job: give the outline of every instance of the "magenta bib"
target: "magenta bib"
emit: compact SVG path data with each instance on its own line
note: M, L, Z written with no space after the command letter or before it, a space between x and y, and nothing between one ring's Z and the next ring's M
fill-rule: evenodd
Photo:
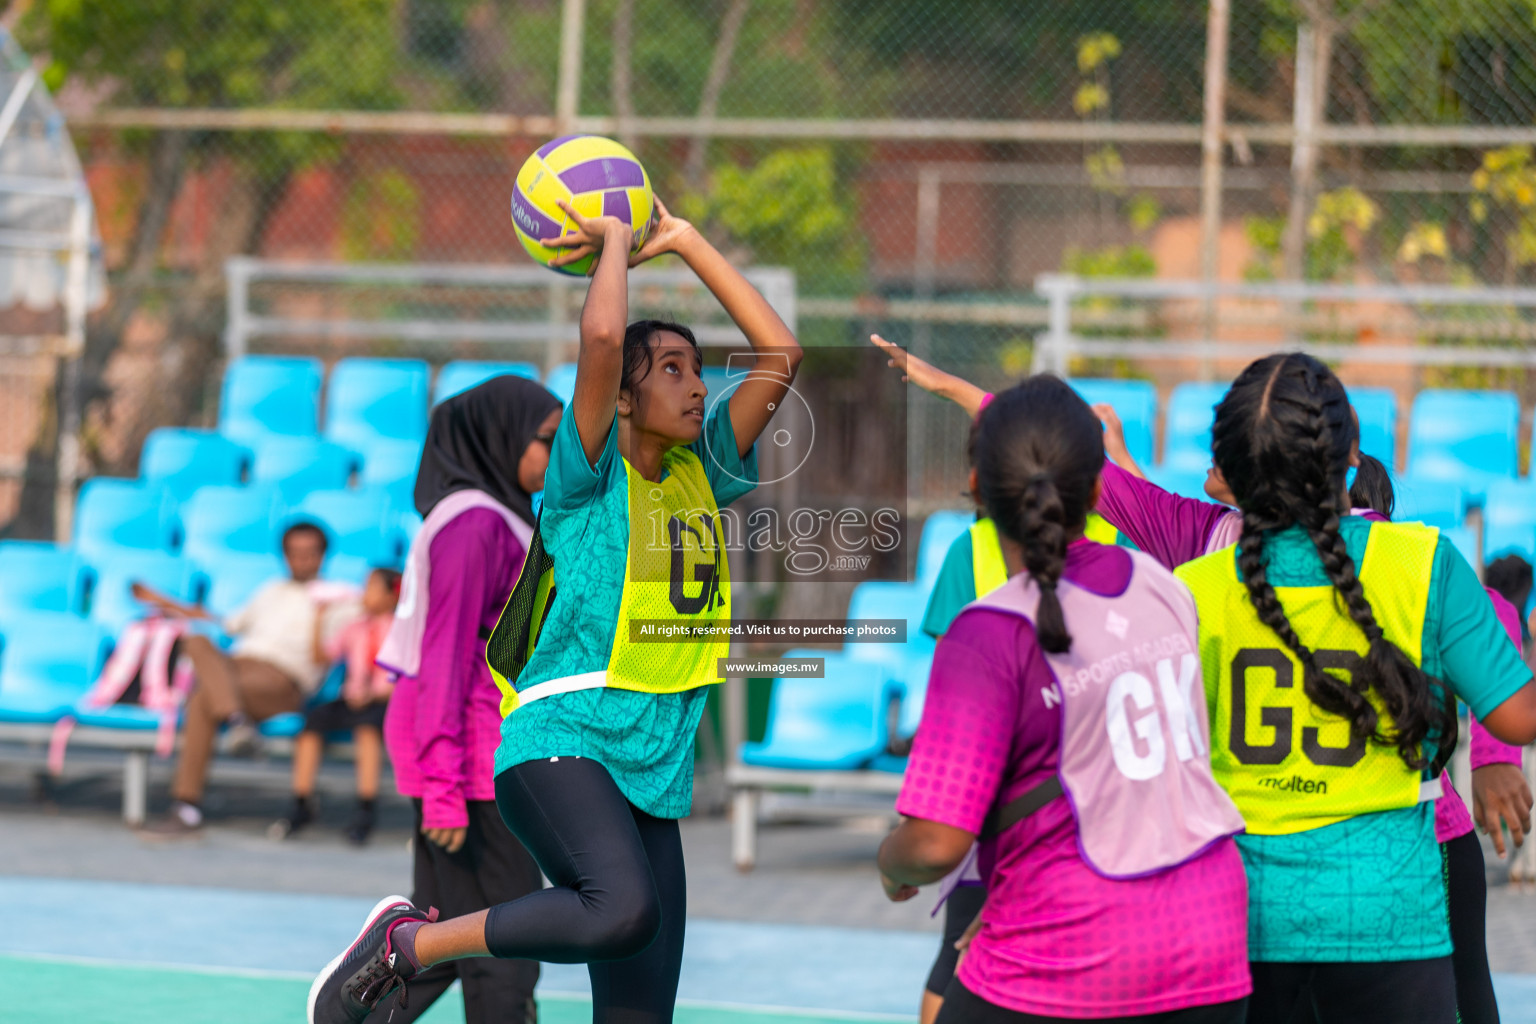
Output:
M1189 861L1218 840L1243 831L1243 818L1211 772L1208 718L1197 643L1197 620L1194 600L1180 582L1148 556L1128 550L1134 569L1124 594L1104 597L1064 580L1056 588L1073 642L1068 653L1044 655L1057 683L1046 695L1047 706L1058 704L1062 717L1059 777L1078 824L1078 848L1087 865L1105 878L1126 879L1156 873ZM1034 622L1040 590L1025 572L974 604L1014 614Z

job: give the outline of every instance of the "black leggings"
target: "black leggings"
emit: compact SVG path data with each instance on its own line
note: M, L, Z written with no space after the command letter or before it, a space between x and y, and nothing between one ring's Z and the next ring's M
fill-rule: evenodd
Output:
M1455 981L1449 956L1425 960L1382 962L1286 963L1254 962L1250 964L1253 983L1248 1024L1288 1024L1305 1019L1321 1024L1456 1024Z
M966 988L957 980L952 980L944 996L944 1003L934 1024L1087 1024L1083 1018L1063 1018L1042 1016L1006 1009L983 999ZM1249 1000L1245 998L1227 1002L1143 1015L1091 1019L1093 1024L1243 1024Z
M1454 970L1457 1010L1461 1024L1498 1024L1499 1016L1486 949L1486 880L1483 850L1474 830L1443 844L1446 861L1446 882L1450 929L1454 948L1452 960Z
M629 804L605 768L592 759L563 757L515 765L496 777L497 806L506 824L532 855L553 886L490 909L485 923L485 944L494 957L588 964L592 988L594 1024L665 1024L672 1020L684 940L687 887L678 821L653 817Z
M943 996L956 971L959 955L955 945L980 912L986 900L987 889L980 885L963 885L954 890L944 904L944 928L940 948L926 983L926 990L938 996Z

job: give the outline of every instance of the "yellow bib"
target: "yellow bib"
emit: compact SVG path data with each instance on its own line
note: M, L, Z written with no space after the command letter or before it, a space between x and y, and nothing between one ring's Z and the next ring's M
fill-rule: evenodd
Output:
M972 552L974 589L977 597L984 596L1004 584L1009 578L996 524L989 518L981 518L969 528ZM1089 512L1084 532L1086 537L1101 544L1113 545L1118 542L1119 531L1096 512Z
M1216 777L1238 805L1251 833L1268 835L1304 832L1363 814L1412 806L1420 800L1421 773L1406 767L1395 748L1353 739L1345 719L1318 709L1305 694L1301 664L1257 614L1237 571L1234 546L1182 565L1174 572L1193 592L1199 612L1199 642L1212 734L1212 766ZM1372 523L1359 575L1383 633L1417 664L1422 663L1422 637L1438 531L1418 524ZM1342 600L1331 585L1274 588L1290 622L1323 669L1345 680L1368 647L1363 633L1342 609ZM1388 730L1392 722L1374 690L1368 695Z
M664 480L649 482L624 459L629 520L625 575L605 669L526 684L520 671L541 639L542 625L552 606L551 592L581 591L581 577L590 567L549 561L536 541L512 595L487 645L487 662L502 693L501 712L505 717L522 704L548 694L603 686L653 693L676 693L719 682L718 661L729 654L729 637L709 630L731 624L731 596L728 561L716 502L702 463L688 448L676 448L663 457Z
M729 655L729 638L722 636L657 643L632 639L631 623L662 620L675 627L728 626L731 620L731 596L728 564L717 506L702 463L689 449L676 447L664 457L665 480L656 484L639 475L625 460L631 525L626 576L607 674L607 686L656 693L672 693L720 682L718 660Z

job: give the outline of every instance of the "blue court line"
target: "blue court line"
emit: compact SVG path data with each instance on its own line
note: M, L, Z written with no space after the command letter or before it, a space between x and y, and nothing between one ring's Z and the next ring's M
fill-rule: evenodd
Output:
M310 895L40 878L0 877L0 906L5 906L8 927L0 932L0 953L111 963L187 967L227 972L308 977L351 940L374 901ZM693 1004L830 1012L841 1015L912 1018L938 939L926 933L691 919L678 999ZM1536 1024L1536 975L1495 975L1504 1024ZM539 992L557 998L587 996L589 989L584 966L545 964Z

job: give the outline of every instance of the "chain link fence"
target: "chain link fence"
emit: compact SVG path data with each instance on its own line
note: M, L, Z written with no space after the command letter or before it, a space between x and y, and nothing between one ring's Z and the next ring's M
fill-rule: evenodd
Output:
M658 193L742 263L788 267L797 275L799 327L807 345L855 345L873 329L989 386L1027 371L1047 312L1032 283L1047 271L1095 276L1513 285L1531 283L1536 239L1536 0L1080 0L1042 5L990 0L35 0L11 5L5 21L37 60L66 117L94 196L111 279L109 301L91 320L82 368L87 403L81 437L85 472L133 473L143 435L159 424L213 422L221 360L226 260L237 255L324 261L522 263L508 211L509 186L521 161L550 135L596 131L624 140L647 165ZM961 414L914 395L909 479L915 507L955 503ZM1376 315L1321 327L1225 302L1208 304L1197 327L1208 336L1285 337L1287 331L1349 331L1368 344ZM1408 327L1413 343L1529 345L1533 327L1518 311L1487 312ZM1526 370L1400 370L1392 383L1496 383L1528 389ZM1144 332L1157 313L1103 302L1084 311L1107 331ZM1081 372L1153 376L1166 386L1199 367L1121 363L1074 367ZM47 500L13 502L11 534L46 535L52 525ZM57 444L55 423L40 414L18 459ZM539 358L508 342L498 358ZM306 295L267 298L301 311Z

